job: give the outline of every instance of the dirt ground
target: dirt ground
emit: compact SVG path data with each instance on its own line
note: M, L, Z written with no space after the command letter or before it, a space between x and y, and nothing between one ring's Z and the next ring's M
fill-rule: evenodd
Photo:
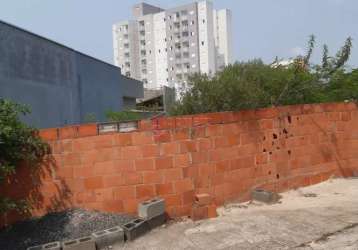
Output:
M218 210L220 215L218 218L198 222L186 221L172 224L155 230L140 238L117 249L223 249L296 249L300 250L315 249L350 249L358 250L358 179L334 179L317 185L283 193L280 203L272 205L267 205L255 202L227 205Z

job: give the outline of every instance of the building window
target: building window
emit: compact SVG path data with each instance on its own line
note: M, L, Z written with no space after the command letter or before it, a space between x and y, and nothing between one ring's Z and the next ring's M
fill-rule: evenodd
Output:
M202 46L204 46L204 41L201 42Z
M194 36L195 34L195 32L191 32L191 36Z
M194 25L195 23L195 21L191 21L191 25Z
M165 21L163 22L166 22L166 18L162 19Z
M202 20L203 24L205 24L205 19Z
M161 53L161 50L159 48L158 52Z

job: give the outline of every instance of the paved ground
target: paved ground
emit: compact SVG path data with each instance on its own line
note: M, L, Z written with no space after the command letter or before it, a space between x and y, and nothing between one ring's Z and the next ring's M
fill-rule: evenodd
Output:
M345 180L341 179L335 179L310 187L284 193L280 204L270 205L265 205L257 203L231 204L219 209L220 216L214 219L198 222L187 221L173 224L153 231L133 242L119 249L246 249L295 249L299 250L318 249L351 249L358 250L358 179Z

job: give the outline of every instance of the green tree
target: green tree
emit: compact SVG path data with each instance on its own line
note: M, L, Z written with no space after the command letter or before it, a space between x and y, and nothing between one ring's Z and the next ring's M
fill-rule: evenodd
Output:
M328 53L328 48L325 44L322 61L322 65L315 65L310 62L313 51L315 47L315 37L312 35L309 40L306 55L295 58L291 64L287 66L280 66L278 58L276 58L275 63L270 65L265 64L259 59L246 62L236 63L227 67L221 72L212 77L205 75L196 74L189 78L188 85L183 94L170 113L176 115L226 111L284 105L324 102L340 101L348 99L355 99L358 92L356 84L356 70L349 73L345 71L345 65L349 58L351 52L352 42L351 38L347 39L344 45L337 53L335 57L330 57Z
M44 156L48 153L49 149L48 145L40 138L36 129L26 125L20 120L20 116L27 115L30 111L27 107L8 100L0 99L0 185L2 185L9 176L15 174L17 169L22 163L26 163L26 166L36 167L42 160ZM22 200L13 200L8 197L0 196L0 214L3 214L10 210L15 209L22 211L26 208L26 201Z

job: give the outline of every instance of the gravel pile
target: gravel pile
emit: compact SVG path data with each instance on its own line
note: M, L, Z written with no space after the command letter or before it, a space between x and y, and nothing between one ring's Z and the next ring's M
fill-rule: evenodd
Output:
M78 209L74 209L61 212L48 214L44 217L27 220L13 225L0 231L0 250L21 250L31 246L44 244L55 241L59 241L73 239L90 235L91 233L127 223L134 218L132 216L121 214L114 214L97 212Z

